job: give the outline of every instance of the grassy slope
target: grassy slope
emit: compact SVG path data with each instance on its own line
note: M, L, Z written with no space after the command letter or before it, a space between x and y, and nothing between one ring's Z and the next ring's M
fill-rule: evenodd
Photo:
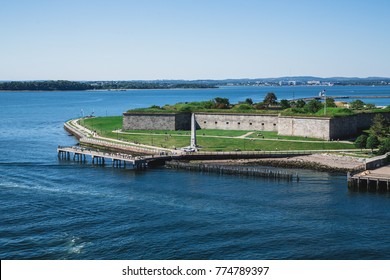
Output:
M197 130L197 139L198 143L204 150L233 151L237 149L242 150L266 150L270 151L283 150L296 150L339 149L350 149L355 147L351 144L332 142L324 142L317 139L310 139L302 137L279 136L276 132L260 131L256 131L246 139L230 138L206 137L209 136L235 137L245 134L250 131L224 130ZM104 117L81 120L81 124L93 130L96 130L98 134L107 137L156 146L171 148L188 146L190 142L190 131L140 130L127 131L126 133L137 133L135 134L124 134L112 132L112 131L122 127L122 116L117 116L113 117ZM303 142L281 141L282 140L313 140L319 142Z

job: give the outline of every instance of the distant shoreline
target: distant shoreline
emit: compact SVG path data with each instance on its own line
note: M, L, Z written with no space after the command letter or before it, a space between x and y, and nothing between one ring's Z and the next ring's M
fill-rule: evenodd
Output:
M40 80L18 81L0 81L0 91L72 91L95 90L104 90L123 91L135 89L206 89L222 87L242 86L265 87L293 87L297 86L310 87L356 86L390 86L390 78L382 77L359 78L355 77L346 78L342 77L325 78L309 76L295 76L291 77L265 78L245 79L209 79L187 80L129 80L101 81L88 80L82 81L60 80Z
M36 89L32 88L26 89L1 89L1 84L6 82L0 82L0 92L63 92L82 91L99 92L108 91L119 92L123 91L144 90L177 90L212 89L228 88L239 87L250 87L269 88L271 89L278 88L313 87L386 87L390 88L390 84L378 85L354 84L343 84L330 86L324 85L277 85L274 84L270 85L256 85L252 84L248 85L241 84L233 85L217 84L219 85L206 85L180 86L168 87L170 86L152 87L134 87L113 89L111 88L98 88L66 89L57 88L51 89ZM390 95L380 96L371 96L367 95L361 96L347 96L328 96L336 99L345 99L382 98L390 98ZM298 98L292 99L292 101L302 99L314 99L319 97L314 96L313 97L303 98Z

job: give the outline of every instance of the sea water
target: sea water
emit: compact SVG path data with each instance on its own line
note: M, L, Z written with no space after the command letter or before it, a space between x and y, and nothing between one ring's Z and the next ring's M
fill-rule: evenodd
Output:
M232 103L251 98L256 102L262 100L268 91L274 91L279 99L292 98L292 89L296 98L316 95L322 88L310 87L270 88L266 87L228 87L216 89L179 90L157 90L54 92L0 92L0 259L390 259L390 194L352 192L348 190L345 174L334 174L301 170L293 170L300 175L300 182L290 182L251 177L200 173L157 168L144 171L126 170L58 160L56 152L57 145L73 145L78 142L63 130L63 121L92 113L99 116L118 115L130 108L169 104L178 102L207 100L217 96L229 98ZM329 95L368 95L389 95L389 87L330 87L327 91ZM383 99L381 105L388 105L388 99Z

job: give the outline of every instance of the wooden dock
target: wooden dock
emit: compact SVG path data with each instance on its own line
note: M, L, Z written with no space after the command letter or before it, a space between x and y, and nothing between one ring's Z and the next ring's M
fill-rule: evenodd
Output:
M92 164L100 165L104 165L108 162L111 162L113 167L121 167L125 168L129 166L135 169L142 169L147 167L149 161L158 159L153 156L144 156L146 157L138 156L134 157L128 154L120 153L113 153L90 149L79 146L65 147L58 146L57 150L58 156L61 159L71 160L79 162L87 162L87 157L91 159Z
M367 170L352 176L348 175L348 187L351 189L361 191L369 191L390 192L390 165L378 168L374 170Z

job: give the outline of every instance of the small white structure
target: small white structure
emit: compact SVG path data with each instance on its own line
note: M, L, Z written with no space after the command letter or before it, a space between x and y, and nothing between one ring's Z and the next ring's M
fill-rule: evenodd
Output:
M192 113L191 118L191 135L190 148L195 150L195 151L197 150L196 137L196 126L195 115L196 114Z

